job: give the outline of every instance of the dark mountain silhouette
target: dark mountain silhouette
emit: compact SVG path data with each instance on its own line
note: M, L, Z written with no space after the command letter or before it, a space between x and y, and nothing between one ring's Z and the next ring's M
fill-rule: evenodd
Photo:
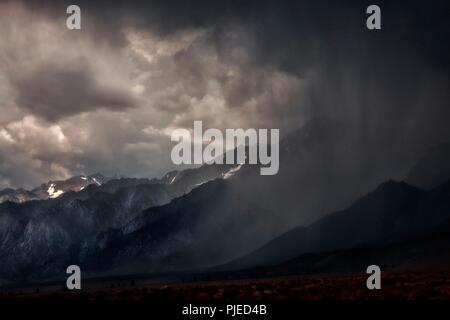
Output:
M187 179L203 187L201 193L187 194L179 204L177 210L170 209L171 217L160 214L158 221L163 224L174 216L184 217L187 212L192 212L192 202L201 203L201 207L208 207L209 213L203 211L195 212L194 218L184 227L188 229L198 225L202 225L201 233L210 234L213 229L216 237L214 243L223 243L223 246L217 246L215 259L210 258L200 249L201 237L196 236L191 246L184 249L192 253L182 252L181 247L188 246L189 242L163 250L164 254L157 257L145 258L151 251L157 251L158 244L166 249L165 242L172 240L178 229L165 230L164 237L157 240L151 240L152 246L147 247L142 235L129 233L129 225L102 236L86 246L95 250L82 256L95 266L95 257L102 256L99 260L118 268L127 263L131 265L136 261L140 266L148 262L145 270L155 270L154 265L159 265L163 269L196 268L210 265L231 259L247 252L287 230L294 224L307 221L317 216L319 212L347 203L361 191L359 182L354 184L358 186L350 189L341 185L344 179L348 185L360 179L357 175L354 165L339 160L339 148L344 148L351 153L352 145L348 143L350 134L343 124L321 117L312 121L302 129L287 136L280 144L280 173L275 176L261 176L259 166L243 166L235 172L233 178L227 185L228 192L223 194L221 188L215 188L217 194L207 189L213 184L206 179L200 180L192 180L199 171L212 172L212 177L217 177L217 170L223 166L204 166L199 169L169 172L162 180L171 185L176 185ZM225 217L235 219L234 224L241 224L246 227L229 230L222 240L218 237L220 228L225 228L230 223ZM254 220L251 224L246 222L246 216L240 213L247 211L247 204L253 204L251 210L268 212L264 215L254 215ZM151 234L155 226L149 226L140 215L132 223L140 226L144 235ZM252 234L257 235L235 245L231 239L242 239ZM204 222L210 220L223 221L223 226ZM177 263L175 257L182 257L188 263ZM243 208L236 203L234 195L238 195ZM195 255L202 256L203 262L192 257ZM95 248L94 242L102 243L101 247ZM322 157L326 149L330 157ZM233 215L229 214L230 208L237 212ZM211 196L202 197L205 192ZM320 196L327 198L325 203ZM134 253L129 256L123 252ZM171 262L161 264L162 260ZM331 164L329 159L336 159ZM173 204L168 204L163 211ZM181 231L184 225L179 225Z
M55 199L18 203L6 202L0 205L0 275L7 277L13 276L18 278L32 276L38 277L44 274L50 274L68 262L71 253L80 242L110 228L119 226L129 221L145 208L170 202L171 192L163 185L142 184L136 186L119 188L113 193L103 192L93 185L80 192L69 192Z
M187 173L180 172L176 181L167 182L163 179L142 179L126 178L103 180L97 175L90 178L94 183L83 185L89 178L82 176L75 177L65 181L53 182L41 186L40 190L45 190L45 187L53 185L66 191L53 198L36 201L26 201L18 203L9 201L0 204L0 278L14 279L19 281L47 276L62 272L74 256L77 257L84 244L101 233L113 228L118 228L125 225L147 208L167 204L173 199L191 191L206 181L224 176L235 166L224 165L215 167L211 166L187 170ZM5 190L5 193L18 191Z
M305 253L279 264L230 271L225 272L228 277L262 277L307 274L354 273L363 273L369 265L378 265L383 272L447 272L450 267L450 220L447 221L429 231L407 240L381 245L370 245L353 248L315 253ZM224 271L212 275L221 275ZM220 268L213 268L213 270L220 270Z
M425 191L402 182L389 181L381 185L371 193L357 201L347 209L329 215L307 227L297 227L275 239L250 254L224 265L221 269L241 269L255 266L274 265L306 253L317 253L340 249L347 249L360 246L385 245L412 238L420 234L431 230L450 218L450 181L430 191Z
M450 267L450 219L446 222L432 229L432 231L422 233L414 238L381 246L372 246L328 252L305 254L281 264L276 267L271 267L269 271L281 274L353 272L364 272L367 266L374 264L379 265L383 271L402 272L439 272L448 271Z
M155 272L204 270L216 265L222 265L221 270L239 269L262 265L276 265L307 253L320 254L326 252L365 246L385 246L410 239L437 226L448 219L450 209L448 183L429 191L398 182L390 181L381 185L368 195L366 191L387 173L380 168L364 165L364 155L359 154L358 142L351 127L320 117L310 122L301 129L287 135L280 143L280 172L274 176L261 176L258 165L206 165L196 168L170 172L160 179L131 178L111 179L70 190L81 178L54 185L51 194L57 196L43 200L18 203L7 201L0 204L0 278L16 281L26 281L64 274L68 264L79 264L87 274L127 274L137 272ZM325 216L326 214L349 205L362 194L367 194L347 209ZM18 190L3 190L0 195L4 196ZM63 186L68 186L66 191L58 193ZM40 189L51 188L52 183ZM291 231L293 225L299 226Z
M365 159L366 155L361 153L360 143L352 126L324 117L312 119L298 130L287 134L280 142L279 153L280 164L278 174L273 176L261 176L257 166L248 166L243 168L237 178L240 182L233 185L246 199L257 201L259 205L277 214L278 218L285 223L286 230L294 225L306 225L320 218L330 212L341 209L368 192L382 182L388 179L390 175L383 172L381 168L367 167Z
M95 185L100 186L109 180L109 179L100 174L94 174L87 176L82 175L73 177L66 180L50 181L32 190L16 189L18 190L10 189L11 188L0 191L0 203L8 201L21 203L32 200L43 200L52 198L56 198L67 192L72 191L78 192L90 185Z
M124 227L109 231L100 235L89 245L90 251L83 253L82 264L91 269L104 270L108 268L116 268L128 272L133 271L162 272L178 270L190 270L207 267L224 262L231 258L252 250L265 241L265 234L270 230L276 229L279 225L274 214L257 206L256 204L247 202L230 186L231 182L226 180L216 180L198 187L189 194L174 200L168 205L148 209Z

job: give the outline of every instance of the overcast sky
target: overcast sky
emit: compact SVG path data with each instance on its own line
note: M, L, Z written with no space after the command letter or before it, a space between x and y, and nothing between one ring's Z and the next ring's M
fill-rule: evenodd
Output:
M1 1L0 6L0 187L32 187L52 179L64 179L73 175L100 172L106 175L153 177L173 168L170 158L170 134L175 127L193 128L193 120L202 120L207 128L280 128L281 134L297 129L314 116L324 116L348 122L359 128L357 134L370 143L379 143L389 150L401 147L418 153L433 145L450 139L449 113L449 5L444 1L429 5L407 1L390 5L379 1L382 11L382 31L368 31L365 26L367 1L349 1L344 5L329 1L294 1L153 1L129 3L118 1L58 1ZM70 4L79 4L82 12L82 31L67 30L65 9Z

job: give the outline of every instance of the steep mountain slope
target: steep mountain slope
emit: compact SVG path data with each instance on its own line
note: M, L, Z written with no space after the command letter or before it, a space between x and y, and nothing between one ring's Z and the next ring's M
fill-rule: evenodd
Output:
M369 265L374 264L379 265L383 271L406 272L429 272L433 271L437 272L448 271L450 267L450 219L429 231L407 240L398 242L383 246L371 246L359 248L312 254L305 254L291 260L283 263L279 266L270 268L272 272L287 273L321 273L344 272L363 272Z
M66 180L50 181L34 189L29 191L21 189L14 190L12 189L7 189L0 191L0 203L8 201L21 203L32 200L43 200L52 198L56 198L67 192L72 191L79 192L89 185L95 185L99 186L110 180L99 173L88 176L83 175L72 177Z
M0 204L0 277L21 280L25 280L63 272L63 268L70 262L73 256L77 256L84 242L111 228L118 228L128 223L145 209L166 204L175 198L189 192L203 182L223 175L231 170L233 166L210 166L206 168L202 167L178 173L179 178L170 184L158 179L138 179L126 178L107 180L100 180L100 176L93 176L87 180L82 177L75 177L63 182L50 182L50 186L54 185L56 190L62 189L67 190L57 197L38 201L26 201L22 203L6 202ZM83 181L95 182L84 187ZM40 190L44 190L46 185L42 185Z
M447 221L429 231L403 241L381 245L370 245L347 249L337 250L315 253L305 253L279 264L238 270L226 273L231 276L241 277L259 277L307 274L352 273L363 273L369 265L378 265L383 272L447 272L450 267L450 220Z
M402 182L389 181L381 185L371 193L357 201L349 208L329 215L307 227L298 227L273 240L254 252L223 266L222 269L238 269L261 265L276 264L291 259L304 253L315 253L366 245L381 245L396 242L416 236L421 233L428 231L450 218L450 181L430 191L425 191L408 185Z
M31 190L25 190L20 188L15 190L10 188L0 190L0 204L7 201L21 203L33 200L43 200L57 198L63 194L71 191L78 192L83 190L90 185L101 187L99 190L110 193L114 192L119 188L135 186L145 184L161 184L172 185L173 191L180 195L187 193L195 187L205 182L222 177L228 172L236 166L234 165L204 165L197 168L187 169L180 171L172 171L168 173L160 179L134 178L108 178L98 173L87 176L82 175L72 177L66 180L51 181Z
M172 171L168 173L158 181L165 184L170 185L173 190L178 194L181 195L185 194L189 192L193 189L209 181L219 178L226 178L232 171L238 167L237 165L217 164L212 165L203 165L197 168L187 169L180 171Z
M280 141L279 152L279 171L277 175L271 176L261 176L258 166L245 166L236 178L240 182L234 186L246 199L257 201L259 205L276 213L279 219L290 229L294 225L306 225L318 219L328 213L343 208L390 177L390 173L382 172L382 168L369 167L365 158L371 156L361 152L361 144L352 126L326 118L317 118L310 121L298 130L290 133Z
M428 192L400 183L391 182L384 184L346 210L320 219L326 213L346 206L387 173L363 163L366 156L359 154L359 146L351 127L321 117L310 122L298 131L291 133L280 142L280 172L274 176L260 176L259 165L207 165L197 168L171 172L160 179L113 179L70 190L81 178L63 184L50 183L41 187L49 199L19 203L5 202L0 205L0 278L24 280L64 273L64 268L70 263L79 263L85 271L121 273L200 269L218 265L245 255L297 225L304 226L317 221L308 227L299 227L274 240L259 250L226 266L233 269L281 262L307 252L320 252L376 243L378 245L404 239L426 230L439 223L449 213L448 192L435 190ZM10 194L12 190L4 190L0 195ZM67 191L58 194L59 189L68 187Z
M156 205L167 203L172 197L170 191L163 185L143 185L121 188L113 193L101 192L92 186L78 193L73 192L65 194L55 199L36 201L29 201L22 204L7 202L0 205L0 274L4 274L18 279L49 274L65 265L70 259L71 251L77 252L80 242L110 228L120 226L127 222L144 209ZM34 271L29 273L29 269Z
M86 244L86 249L82 254L82 263L87 269L104 270L112 268L124 272L158 272L178 270L192 270L196 268L201 268L224 262L229 259L250 251L265 241L267 233L280 227L274 214L255 205L247 202L230 187L231 182L224 180L216 180L200 186L189 194L174 200L167 205L148 209L124 227L109 231L98 236L94 241Z
M6 188L8 189L1 190L0 193L0 203L6 202L6 201L22 203L21 202L38 199L38 196L31 191L28 191L21 188L15 190L10 188Z

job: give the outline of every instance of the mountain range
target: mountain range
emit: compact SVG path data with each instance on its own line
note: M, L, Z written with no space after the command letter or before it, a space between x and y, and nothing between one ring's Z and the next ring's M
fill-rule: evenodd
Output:
M229 263L221 268L226 269L243 269L251 267L282 263L307 253L320 253L362 247L387 246L414 238L450 222L450 182L445 183L431 190L423 190L409 185L403 182L388 181L357 201L347 209L333 213L306 227L300 226L293 229L276 238L250 254Z
M83 175L72 177L66 180L50 181L39 186L31 190L15 189L8 188L0 191L0 204L7 201L21 203L32 200L42 200L56 198L69 191L73 191L76 192L81 191L89 185L93 184L100 186L109 180L107 178L100 174L95 174L87 176Z
M333 252L338 257L352 256L364 248L380 253L383 247L392 248L403 243L413 243L441 228L450 220L450 191L445 160L433 160L447 154L445 145L437 152L433 150L412 167L405 182L381 181L394 174L383 168L377 169L365 162L352 128L320 117L308 123L300 130L287 134L280 144L280 170L277 176L260 176L258 166L242 165L209 165L168 173L159 179L135 178L107 178L99 174L73 177L65 181L51 181L30 191L9 189L0 192L0 277L6 283L23 283L64 276L68 264L78 264L86 275L179 272L226 271L262 267L274 270L297 269L321 270L314 261L325 267Z
M57 186L56 190L67 190L56 196L41 200L31 200L23 202L6 201L0 204L0 278L21 281L49 276L59 272L76 256L88 239L95 238L99 233L125 225L147 208L167 204L173 199L189 192L206 181L216 178L231 177L230 172L236 166L226 165L206 166L181 172L172 172L161 179L139 179L131 178L109 179L105 178L95 183L94 178L100 175L91 176L92 183L85 186L90 180L84 180L83 176L71 178L66 181L52 182L41 186L39 190L45 190L45 186ZM75 187L78 191L70 190Z

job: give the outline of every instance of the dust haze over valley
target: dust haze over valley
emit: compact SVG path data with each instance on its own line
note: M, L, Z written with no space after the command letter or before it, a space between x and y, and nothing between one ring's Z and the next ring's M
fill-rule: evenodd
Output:
M365 4L354 0L341 5L330 1L264 1L234 2L136 1L132 6L124 1L78 1L83 17L82 31L66 30L64 10L71 3L39 1L3 1L0 5L0 277L6 283L22 283L63 276L66 265L76 263L90 275L225 270L281 263L305 253L347 249L359 245L391 245L396 241L416 241L420 232L432 232L436 226L450 221L448 197L450 125L449 4L441 0L428 7L419 2L398 3L380 2L383 12L383 30L371 31L365 27ZM170 134L177 128L192 130L193 122L201 120L205 128L280 128L279 174L261 177L258 166L210 165L179 168L172 163ZM370 198L380 209L366 220L385 223L369 238L341 239L339 231L326 229L328 218L343 230L369 212L371 206L357 206ZM396 229L399 222L409 224L404 211L417 194L423 201L412 210L421 228ZM259 258L280 251L278 246L290 248L282 260ZM286 244L286 232L300 243ZM318 237L328 243L313 246Z

